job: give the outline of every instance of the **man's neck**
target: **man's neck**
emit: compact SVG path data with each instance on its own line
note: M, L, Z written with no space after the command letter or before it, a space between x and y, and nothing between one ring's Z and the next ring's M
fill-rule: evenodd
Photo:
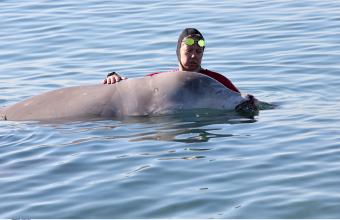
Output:
M202 68L200 67L198 67L198 68L194 70L190 70L186 69L180 65L179 66L179 71L183 71L196 72L200 72Z

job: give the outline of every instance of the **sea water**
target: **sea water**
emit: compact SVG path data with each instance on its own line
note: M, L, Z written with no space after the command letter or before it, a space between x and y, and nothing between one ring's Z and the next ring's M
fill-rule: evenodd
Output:
M85 1L65 0L56 1L48 0L24 1L1 0L0 8L0 106L6 106L46 91L71 86L101 83L108 72L115 71L129 78L140 77L153 72L167 71L177 68L176 45L178 36L185 27L195 27L203 33L206 43L202 67L225 74L242 92L252 94L261 100L274 104L276 108L262 111L258 116L251 118L217 112L187 112L176 115L95 120L58 123L18 122L4 121L0 122L0 218L340 218L340 99L338 95L340 86L340 5L340 1L292 0L266 1L257 0L217 1L200 0L172 1L141 0L125 1L89 0Z

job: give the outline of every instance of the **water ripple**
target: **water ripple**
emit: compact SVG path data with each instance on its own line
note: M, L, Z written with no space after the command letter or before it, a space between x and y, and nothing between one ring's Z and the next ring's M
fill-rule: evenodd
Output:
M242 0L237 2L196 0L163 2L154 0L113 1L91 0L85 2L40 0L32 2L3 0L0 4L0 70L0 106L8 105L45 91L68 86L101 83L107 72L116 71L127 77L138 77L153 72L165 71L177 68L176 45L178 35L184 27L195 27L203 32L207 45L203 61L204 67L223 73L243 92L253 94L260 99L275 104L275 108L262 111L256 118L246 118L224 112L188 112L174 116L128 118L120 120L98 120L67 123L24 123L0 122L0 199L0 216L4 218L147 218L337 218L339 202L338 188L339 182L339 100L339 59L340 3L336 1L300 1L282 0L271 2L256 0Z

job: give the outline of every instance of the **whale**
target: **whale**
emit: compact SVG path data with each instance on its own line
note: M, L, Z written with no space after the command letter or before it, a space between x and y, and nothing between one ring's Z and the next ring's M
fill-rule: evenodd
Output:
M246 109L250 109L256 113L257 109L254 103L249 102L249 96L230 90L222 84L211 77L195 72L178 71L176 72L168 72L151 76L140 77L123 80L114 84L101 84L67 87L50 91L40 94L6 107L0 108L0 115L2 120L18 121L46 121L62 119L72 120L98 118L104 118L132 116L139 116L169 114L191 109L213 109L238 111Z

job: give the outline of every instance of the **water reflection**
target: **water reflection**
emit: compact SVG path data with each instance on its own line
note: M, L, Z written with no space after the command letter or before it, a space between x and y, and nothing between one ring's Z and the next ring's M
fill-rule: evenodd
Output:
M256 122L256 118L253 116L242 116L234 112L230 112L213 110L196 110L192 111L187 111L171 115L166 115L154 117L130 117L122 120L122 124L142 124L144 128L143 130L149 127L153 127L152 131L137 133L129 137L129 141L133 142L154 140L159 141L170 141L188 143L208 142L211 139L218 138L230 137L234 135L230 133L226 134L217 132L225 124L252 123Z
M234 124L253 123L257 121L257 116L247 116L238 114L233 111L228 111L205 109L199 110L189 110L174 114L155 116L133 117L127 117L119 119L115 118L104 119L100 118L89 120L82 120L70 122L64 121L44 122L28 123L37 127L44 127L47 129L52 127L58 133L63 135L63 137L77 135L78 139L72 139L72 143L65 142L64 145L73 144L80 144L93 141L106 141L125 140L129 142L158 141L166 141L188 143L194 143L207 142L212 139L221 138L228 138L235 135L229 131L225 132L227 126Z

